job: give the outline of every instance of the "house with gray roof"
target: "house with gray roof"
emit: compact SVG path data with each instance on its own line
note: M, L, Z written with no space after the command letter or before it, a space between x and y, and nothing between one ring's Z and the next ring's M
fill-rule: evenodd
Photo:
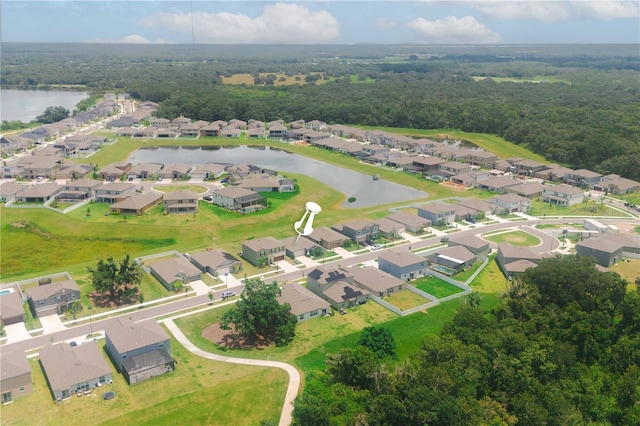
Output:
M493 192L504 193L507 187L517 185L522 182L510 176L496 176L486 179L477 182L477 188Z
M115 213L123 215L140 215L162 202L162 194L154 192L140 194L136 193L111 205L109 209L111 213Z
M135 322L125 317L121 317L111 322L105 330L105 349L119 372L124 376L128 383L132 385L175 370L175 361L171 354L170 337L164 329L154 320L148 320L140 322Z
M280 240L285 246L286 255L293 259L300 256L309 256L313 255L314 250L321 246L318 244L303 236L293 236ZM324 248L320 248L322 252L324 252Z
M39 350L40 362L52 394L56 402L70 397L78 392L89 391L98 386L112 382L112 371L109 367L101 351L95 342L89 342L73 347L62 343L45 346Z
M532 176L536 173L546 169L547 167L546 165L541 163L534 160L514 158L515 159L507 159L511 164L511 170L514 174L528 176Z
M213 204L235 211L257 210L266 206L266 198L257 192L243 188L232 186L228 186L213 193Z
M364 303L369 299L369 292L359 287L353 283L353 275L346 269L330 267L318 267L307 274L307 288L320 297L331 304L334 309L338 310Z
M1 184L0 185L0 201L5 202L15 198L17 194L29 188L28 185L11 182L6 182Z
M453 234L448 239L448 247L457 246L463 246L471 252L477 257L477 260L481 260L489 255L490 249L490 242L473 235L464 234L462 235Z
M572 171L565 174L563 179L565 183L574 186L587 189L591 189L600 182L603 176L599 173L590 170L584 169L577 169L579 170Z
M58 171L55 176L56 179L77 179L84 178L92 174L94 170L94 166L89 164L81 164L63 163Z
M0 356L0 403L4 404L12 402L16 399L33 393L32 379L31 374L31 367L24 351L8 351L4 350Z
M596 234L592 236L584 239L576 244L576 252L581 255L595 258L597 264L606 267L610 267L624 257L628 257L640 259L640 239L635 236L608 234Z
M172 163L164 166L160 172L158 173L161 178L166 179L172 180L183 179L188 179L190 171L192 170L193 166L186 164L182 164Z
M17 201L29 203L43 203L54 198L62 191L63 187L54 183L45 182L40 184L33 185L15 195L15 200Z
M404 226L405 229L416 234L421 234L428 230L431 225L431 221L423 217L413 214L405 212L398 212L386 216L386 218L390 220L398 223Z
M419 206L418 209L418 216L429 220L431 224L436 225L441 222L448 224L455 221L455 208L452 204L436 203Z
M79 287L75 281L69 278L65 280L51 282L51 280L40 280L38 287L30 287L25 290L31 310L35 317L40 317L55 314L59 315L69 308L71 304L80 300L81 296Z
M242 270L242 262L234 256L226 251L221 249L213 249L194 253L191 253L189 258L192 264L193 264L203 272L208 273L214 276L218 276L230 273L235 273Z
M367 219L361 219L357 220L352 220L333 227L334 230L341 233L351 239L353 242L360 243L377 238L379 234L379 226Z
M176 289L188 284L192 281L201 280L201 271L184 257L177 256L170 259L151 263L149 267L152 275L159 280L164 287L171 291L175 291Z
M326 227L317 227L319 228L314 228L313 232L307 236L308 239L328 250L331 250L338 247L341 247L344 242L349 238L344 235Z
M405 282L375 267L371 266L360 267L360 266L355 265L345 269L347 269L353 276L353 283L378 297L383 297L399 291L403 289Z
M623 178L615 174L609 174L601 178L600 182L594 185L594 189L613 194L618 195L628 194L629 193L634 192L640 189L640 182L634 181L630 179Z
M395 221L386 218L373 219L372 222L378 225L379 230L379 234L385 238L392 240L400 238L400 234L406 231L405 226Z
M299 322L307 320L311 318L328 314L332 311L329 303L303 286L294 282L283 285L281 289L281 295L276 298L280 304L288 303L290 307L290 311L294 314Z
M134 184L126 182L113 182L109 183L104 183L94 188L94 197L97 202L102 202L112 204L129 197L135 193L136 186Z
M191 170L190 175L192 179L213 180L218 178L224 174L226 170L226 166L222 164L214 163L208 163L201 165L197 165Z
M195 191L189 190L181 190L165 193L163 196L163 207L164 211L170 214L179 213L196 213L198 210L198 195Z
M504 213L525 212L529 211L531 207L531 199L512 193L505 193L497 196L491 199L492 203L497 206L496 210L500 213Z
M445 160L435 157L414 156L410 158L413 165L417 167L423 174L428 175L438 170L441 165L445 163Z
M281 123L272 123L274 124L269 123L268 131L267 136L270 139L282 139L287 138L288 133L288 129Z
M258 238L251 240L247 240L242 243L242 257L257 267L260 263L259 259L265 259L267 264L272 264L285 259L286 252L284 243L270 236Z
M150 179L157 178L164 165L160 163L144 163L142 164L138 164L132 167L127 173L127 179Z
M121 178L126 177L127 173L131 170L132 164L128 162L118 162L107 165L100 170L99 175L103 180L112 181L120 180Z
M6 288L2 288L3 292L0 296L0 323L4 326L19 323L25 321L25 317L24 302L20 292L16 286Z
M547 185L543 188L542 197L542 201L551 204L563 206L569 206L581 203L584 201L584 189L563 184L554 186Z
M524 197L531 199L535 198L540 197L545 186L538 182L528 182L506 187L505 190L506 193L512 193Z
M379 269L395 277L404 281L409 281L419 277L424 276L427 272L427 266L428 262L426 258L413 253L407 250L388 250L379 254L378 259L378 265Z
M512 279L514 276L523 272L528 268L537 266L543 256L533 251L529 247L514 246L505 242L503 242L498 245L498 253L496 259L498 265L508 279Z
M472 198L465 198L457 202L457 204L474 210L478 213L485 215L491 214L495 211L495 206L485 200L481 200Z
M456 246L451 246L437 249L435 253L429 256L429 259L437 266L436 270L444 273L448 275L452 275L465 269L469 268L478 261L477 256L465 247L460 245Z

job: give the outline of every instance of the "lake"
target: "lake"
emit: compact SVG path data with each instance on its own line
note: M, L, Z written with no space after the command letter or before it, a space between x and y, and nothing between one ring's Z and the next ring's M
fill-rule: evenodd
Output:
M356 201L352 203L344 202L342 207L349 208L357 208L374 206L380 204L404 202L428 197L429 193L381 179L376 181L373 180L374 167L372 167L372 175L368 175L274 148L259 146L239 146L235 147L161 147L134 151L128 160L132 163L179 163L192 165L210 162L228 164L250 164L283 172L297 173L309 176L343 193L348 197L355 197Z
M0 90L0 121L8 121L19 120L26 123L31 121L43 113L48 106L63 106L71 112L75 109L77 103L90 96L85 92L57 91L23 90L3 90Z

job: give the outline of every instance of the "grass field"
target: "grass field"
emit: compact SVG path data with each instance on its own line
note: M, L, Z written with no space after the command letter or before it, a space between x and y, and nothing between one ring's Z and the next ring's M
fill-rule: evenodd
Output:
M503 274L495 260L497 254L491 254L489 262L485 268L471 284L472 289L486 295L498 296L505 292L509 283Z
M430 294L439 299L445 297L464 291L459 288L435 277L430 276L417 279L412 284L417 288L425 292Z
M640 277L640 259L624 259L621 261L619 261L614 265L610 267L610 270L616 272L623 278L629 282L631 286L634 284L636 279Z
M570 216L574 215L579 216L628 216L624 213L610 207L606 204L587 199L585 202L566 207L549 204L536 199L537 200L532 200L531 209L528 213L530 215L539 217L550 216Z
M495 233L483 234L482 237L484 239L498 244L504 242L511 244L515 246L523 246L530 247L537 246L543 242L537 237L527 232L519 230L514 230L514 231Z
M398 292L393 293L385 298L385 301L403 311L431 302L431 300L425 298L411 291L405 289Z
M275 86L283 86L299 84L299 85L303 85L307 84L305 80L306 75L302 74L292 75L289 76L283 73L259 73L260 77L265 77L270 74L276 75L276 79L273 84ZM254 85L254 77L250 74L235 74L229 77L221 77L223 84L236 85L246 84L247 85ZM312 72L311 75L320 75L320 79L315 84L320 84L326 81L322 79L322 73Z

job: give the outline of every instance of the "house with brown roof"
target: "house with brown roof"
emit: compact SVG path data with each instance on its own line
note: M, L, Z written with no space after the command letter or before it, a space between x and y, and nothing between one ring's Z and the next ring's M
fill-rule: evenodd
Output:
M56 179L77 179L84 178L94 172L94 166L87 164L83 164L63 163L58 171L55 176Z
M334 230L341 233L351 239L353 242L360 243L377 238L379 234L379 226L376 224L366 219L359 219L342 223L342 224L333 226Z
M458 205L463 206L476 211L478 215L479 214L484 215L492 214L495 210L495 206L485 200L481 200L472 198L465 198L457 202Z
M495 154L490 152L479 150L470 150L468 161L471 165L475 165L480 166L486 168L492 168L495 163L500 158Z
M290 310L296 317L299 323L311 318L328 314L331 312L330 304L306 288L294 282L283 285L281 289L281 295L276 298L280 304L288 303L291 309Z
M266 198L257 192L242 188L233 186L228 186L217 191L212 194L213 204L235 211L241 211L239 212L258 210L266 206Z
M33 393L32 379L31 374L31 367L24 351L8 351L4 350L0 356L0 403L4 404L12 402L16 399Z
M285 244L274 238L269 236L251 240L247 240L242 243L242 257L257 267L261 264L260 259L264 259L266 264L272 264L281 260L284 260L286 255Z
M218 276L230 273L235 273L242 270L242 265L241 261L231 254L224 250L220 249L214 249L193 253L191 253L189 259L192 263L203 272L211 274L213 276Z
M164 329L154 320L136 322L120 316L117 320L110 322L105 331L105 349L119 372L124 376L128 383L132 385L167 373L175 370L175 361L171 354L170 337Z
M424 174L428 175L438 170L439 170L440 165L444 164L445 160L435 157L414 156L407 158L411 158L411 163L420 171Z
M320 297L331 304L334 309L338 310L364 303L369 299L369 292L353 283L353 275L345 269L337 268L317 267L307 274L307 288Z
M132 167L132 169L127 172L127 179L153 179L158 177L160 172L163 168L163 164L157 163L144 163L142 164L138 164Z
M93 198L95 191L95 189L103 185L103 182L92 179L83 178L81 179L71 180L66 183L60 193L60 198L64 198L68 199L72 198L77 199L82 199Z
M198 210L198 195L195 191L189 190L183 190L179 191L175 191L166 193L163 196L164 211L171 214L176 213L196 213Z
M477 188L493 192L504 193L506 188L510 186L517 185L522 182L510 176L496 176L486 179L477 182Z
M175 180L182 179L187 179L190 177L189 174L193 167L191 165L183 164L175 164L171 164L165 165L159 173L159 176L164 179Z
M205 126L201 127L199 131L199 135L202 137L216 137L220 136L221 131L221 127L220 124L219 124L212 123Z
M390 220L398 223L404 226L405 229L416 234L421 234L428 230L431 225L431 220L421 217L417 215L404 212L398 212L386 216L386 218Z
M313 232L307 237L310 240L328 250L331 250L338 247L341 247L344 242L349 238L344 235L326 227L317 227L319 228L314 228Z
M538 182L528 182L506 187L505 190L506 193L512 193L526 198L533 199L541 196L545 185Z
M30 157L23 157L17 163L22 166L21 177L28 179L35 179L39 177L48 178L52 178L61 170L62 158L58 156L38 155L34 155ZM39 154L43 154L40 151Z
M388 239L393 240L401 238L401 234L406 231L405 226L395 221L391 220L387 218L381 218L377 219L373 219L372 222L378 225L379 230L379 234L383 237Z
M282 123L276 123L272 124L270 123L268 128L268 132L267 137L270 139L280 139L287 138L288 130Z
M455 208L453 205L441 203L433 203L431 204L425 205L418 207L418 216L429 220L433 226L442 223L448 224L455 221Z
M600 182L594 185L594 189L613 194L618 195L628 194L629 193L634 192L640 189L640 182L635 181L621 177L615 174L609 174L601 178Z
M508 279L512 279L516 275L523 273L527 269L537 266L542 258L540 254L536 253L527 247L516 246L503 242L498 245L498 253L496 259L498 265Z
M455 214L455 220L458 221L464 220L469 221L474 221L478 211L458 204L454 204Z
M221 129L219 136L225 138L237 138L241 136L242 132L243 131L239 128L233 127L226 127Z
M560 185L552 186L548 185L543 188L542 197L542 201L551 204L563 206L569 206L581 203L584 201L584 189L562 184Z
M30 187L25 184L21 184L13 182L5 182L0 185L0 201L5 202L15 198L17 194L28 189Z
M300 256L312 256L314 251L320 246L316 243L308 239L303 236L293 236L280 240L285 246L285 251L287 256L293 259ZM322 252L325 250L321 248Z
M402 290L405 282L373 266L368 266L360 267L355 265L345 269L347 269L353 276L353 283L378 297L383 297Z
M531 199L517 195L513 193L505 193L497 196L491 199L492 204L497 206L497 211L503 213L526 212L530 210L531 206Z
M185 124L180 126L179 129L179 135L183 137L198 137L200 133L200 129L201 127L194 124L188 123L190 124Z
M110 183L104 183L94 188L94 197L96 202L100 202L112 204L131 196L135 193L135 185L127 182L112 182Z
M98 386L112 382L112 371L109 367L101 351L95 342L89 342L73 347L62 343L45 346L39 350L40 362L52 394L56 402L70 397L77 393L88 391Z
M125 175L132 169L132 164L128 162L117 162L108 165L101 169L99 173L100 177L104 180L111 181L121 180L120 179L127 176Z
M154 192L139 194L136 193L113 204L109 208L110 212L125 215L127 214L132 215L140 215L162 202L162 194Z
M458 246L462 246L471 252L477 257L476 261L485 258L489 255L490 249L490 243L474 235L460 235L452 234L448 239L448 247Z
M192 179L213 180L218 178L224 174L226 170L226 166L222 164L214 163L208 163L201 165L197 165L191 170L190 175Z
M467 163L461 163L457 161L449 161L443 163L439 165L439 169L440 174L450 178L451 177L463 173L467 173L471 172L471 165Z
M40 317L55 314L60 315L66 310L75 302L81 300L81 295L79 287L73 279L69 278L68 279L59 281L51 282L51 280L40 280L37 287L26 288L25 292L28 298L29 304L34 317Z
M149 265L150 270L152 275L159 280L164 287L171 291L175 290L194 281L201 279L201 271L188 260L181 256L177 256L163 261L154 262Z
M379 254L378 259L378 265L379 269L403 281L409 281L419 277L424 276L427 272L427 266L428 262L426 258L413 253L407 250L388 250Z
M24 322L25 318L24 302L18 288L14 286L6 288L2 288L2 293L0 293L0 323L4 326Z
M569 168L564 167L557 164L550 164L547 169L542 170L534 173L534 177L547 181L556 182L562 182L565 175L573 173L574 170Z
M43 203L56 197L61 192L63 187L54 183L45 182L40 184L33 185L15 195L15 200L18 201L28 203Z
M532 176L536 173L546 169L548 167L541 163L534 160L526 159L514 158L512 159L508 159L511 165L511 170L514 174L528 176Z

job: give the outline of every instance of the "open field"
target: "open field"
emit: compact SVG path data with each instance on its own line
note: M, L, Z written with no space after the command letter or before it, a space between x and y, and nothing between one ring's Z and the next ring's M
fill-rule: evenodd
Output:
M72 397L60 404L56 404L52 398L42 370L37 360L31 360L34 393L11 404L2 406L2 426L17 425L33 425L35 420L40 425L129 424L200 424L223 425L233 424L240 412L246 424L259 424L262 420L277 424L288 380L286 372L276 369L226 364L196 357L172 339L171 344L172 354L176 360L176 371L130 387L121 375L113 369L113 383L94 391L92 396ZM114 390L117 396L111 401L102 400L102 393L108 390ZM103 351L107 364L112 365ZM104 341L99 341L100 347L104 346Z
M511 244L515 246L523 246L530 247L537 246L543 242L537 237L527 232L519 230L514 230L514 231L495 233L483 234L482 237L484 239L498 244L504 242Z
M616 264L610 267L610 270L616 272L623 278L629 282L630 286L634 286L635 280L640 277L640 259L632 259L628 258L617 262ZM627 289L631 291L631 288Z
M489 262L485 268L476 278L471 284L472 289L481 293L499 296L506 291L509 284L508 280L506 279L495 260L497 254L491 254Z
M626 216L626 214L605 204L591 200L586 200L585 202L566 207L548 204L537 199L532 200L531 209L527 214L538 217L551 216Z
M409 290L404 289L401 291L393 293L385 298L385 301L403 311L431 302L431 300L425 298Z
M463 291L461 289L435 277L430 276L417 279L411 284L415 287L425 292L430 294L439 299L445 297L458 293Z
M288 75L284 73L259 73L260 77L264 78L271 74L275 75L276 79L273 83L274 86L284 86L297 84L301 85L308 84L305 80L306 76L305 74ZM246 84L247 85L254 85L254 77L250 74L244 73L246 74L234 74L229 77L221 76L223 84L236 85ZM326 81L322 77L322 73L313 72L309 75L319 75L320 79L314 84L320 84Z
M531 77L497 77L477 76L473 76L474 81L478 81L487 79L491 79L494 81L499 83L502 82L527 83L556 83L571 84L570 81L560 79L554 76L549 76L538 75Z

